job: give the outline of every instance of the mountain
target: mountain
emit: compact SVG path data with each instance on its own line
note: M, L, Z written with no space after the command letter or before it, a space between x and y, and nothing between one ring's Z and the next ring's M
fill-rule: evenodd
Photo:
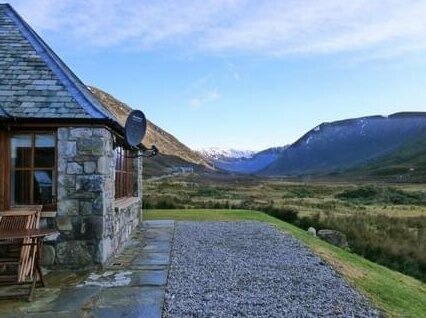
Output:
M280 157L279 156L287 147L277 147L275 148L270 148L256 153L247 151L237 151L213 152L201 152L205 158L207 158L213 163L215 168L231 172L247 174L253 174L265 168Z
M344 171L337 175L337 177L354 178L364 178L380 179L384 181L424 182L426 179L426 130L422 134L397 149L390 154L380 157L366 164Z
M143 142L147 146L156 145L160 152L156 157L144 160L144 175L148 177L193 169L197 171L209 174L217 168L224 171L265 176L339 175L353 177L369 177L393 180L406 180L417 181L426 179L426 112L406 112L383 116L371 116L324 123L312 129L294 143L288 146L267 149L257 153L232 149L209 148L198 152L193 151L172 135L149 121L147 123L147 132ZM88 87L91 91L119 120L123 125L132 108L105 92L94 87Z
M148 147L154 145L159 149L159 153L156 157L144 159L144 175L149 176L157 176L165 174L179 167L192 167L196 169L213 169L212 164L198 153L189 148L172 135L148 120L147 121L147 131L142 143ZM96 96L105 107L113 113L120 123L124 125L129 113L133 110L131 107L120 101L111 95L93 86L89 86L89 90Z
M197 150L198 153L206 159L210 161L221 160L233 159L250 158L256 153L255 151L247 150L239 150L231 148L209 147L210 148L205 148Z
M321 174L333 173L353 168L359 166L364 166L376 160L383 160L414 140L418 140L426 131L426 113L420 112L407 112L405 113L398 113L388 116L374 116L351 119L322 124L311 130L283 151L277 159L264 169L257 173L267 176L287 176Z

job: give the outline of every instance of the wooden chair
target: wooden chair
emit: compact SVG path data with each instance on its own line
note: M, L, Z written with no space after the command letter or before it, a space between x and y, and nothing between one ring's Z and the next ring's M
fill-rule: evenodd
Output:
M27 238L13 242L3 242L4 245L12 246L16 246L15 248L9 249L7 255L0 258L0 264L5 270L5 266L10 267L17 266L17 270L14 275L9 275L8 278L16 279L16 283L23 283L29 279L30 281L34 279L33 272L36 254L36 247L31 245L31 239ZM9 231L27 229L35 229L39 228L39 223L42 206L20 206L5 212L0 212L0 231Z

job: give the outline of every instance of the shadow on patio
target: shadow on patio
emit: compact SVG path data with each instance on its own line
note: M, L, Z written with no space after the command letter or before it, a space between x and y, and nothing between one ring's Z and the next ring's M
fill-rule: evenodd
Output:
M101 270L91 272L87 271L55 270L46 273L45 277L46 287L36 289L33 302L29 302L23 299L0 300L0 317L9 317L118 317L123 316L140 317L161 317L170 259L170 253L174 230L174 221L145 221L135 232L130 241L126 246L110 263ZM7 292L10 287L18 290L18 286L0 288L0 294Z

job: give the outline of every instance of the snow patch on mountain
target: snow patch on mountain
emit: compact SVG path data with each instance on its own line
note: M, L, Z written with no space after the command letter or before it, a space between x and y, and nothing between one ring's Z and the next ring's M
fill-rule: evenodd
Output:
M205 148L199 149L196 151L200 154L205 158L209 160L232 159L244 159L242 158L248 159L252 158L257 152L256 151L248 150L240 150L231 148L209 147L210 148Z
M269 148L259 152L248 150L241 150L213 147L215 148L206 148L197 151L213 164L215 168L216 168L230 172L250 174L251 173L255 173L265 168L270 164L279 158L282 153L288 146L280 147Z

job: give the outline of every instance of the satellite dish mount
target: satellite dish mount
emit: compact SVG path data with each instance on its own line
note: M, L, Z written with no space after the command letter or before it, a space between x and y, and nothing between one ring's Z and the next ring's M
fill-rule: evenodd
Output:
M146 118L143 112L139 110L133 110L129 115L126 121L124 134L125 140L127 144L130 148L138 148L142 150L143 154L135 157L153 157L158 153L158 149L154 145L150 148L147 148L141 144L146 132L147 127L147 123Z

